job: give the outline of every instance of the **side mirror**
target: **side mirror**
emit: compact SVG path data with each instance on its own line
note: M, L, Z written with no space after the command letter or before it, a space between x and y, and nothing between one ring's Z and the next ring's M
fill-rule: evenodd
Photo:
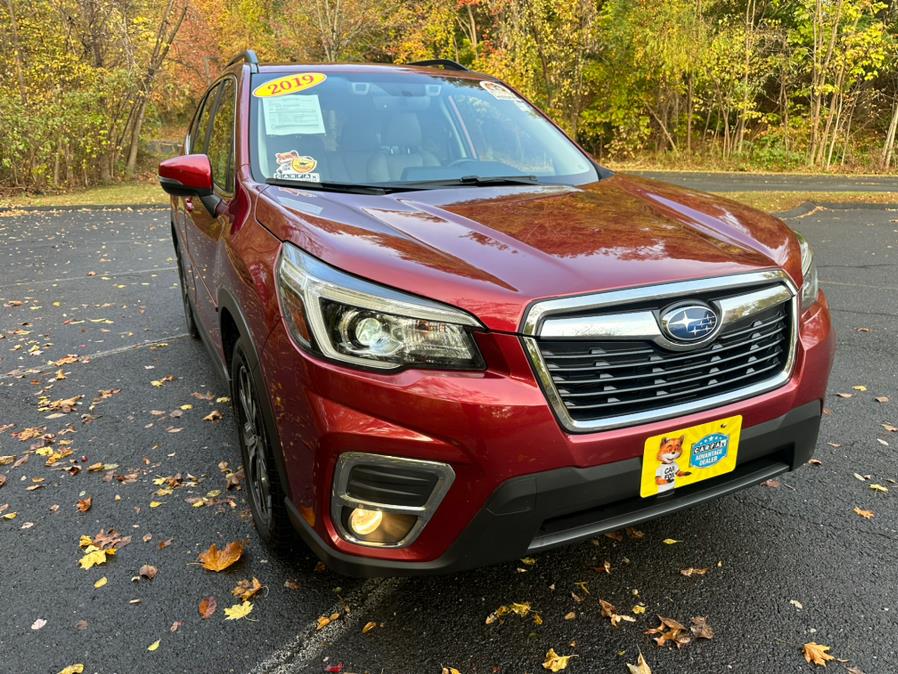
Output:
M211 162L206 154L190 154L176 157L164 161L159 164L158 174L161 186L166 192L174 196L191 197L189 196L204 197L213 195Z

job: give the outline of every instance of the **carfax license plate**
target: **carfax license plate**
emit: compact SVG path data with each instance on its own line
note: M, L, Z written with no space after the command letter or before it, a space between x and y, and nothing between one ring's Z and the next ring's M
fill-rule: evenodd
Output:
M647 438L644 447L640 495L646 497L658 494L733 471L735 467L742 422L742 416L732 416L724 419L670 431Z

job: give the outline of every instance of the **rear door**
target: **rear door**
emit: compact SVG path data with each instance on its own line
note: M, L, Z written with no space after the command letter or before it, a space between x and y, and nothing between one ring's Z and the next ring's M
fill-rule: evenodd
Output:
M202 148L196 144L191 151L206 153L210 159L215 194L224 201L218 216L212 215L198 199L188 199L187 212L192 224L188 229L187 239L197 281L194 307L201 326L213 339L213 343L218 344L219 328L217 317L218 258L222 253L220 239L231 223L228 206L234 195L234 172L236 93L236 79L229 76L219 82L207 97L206 105L211 110Z

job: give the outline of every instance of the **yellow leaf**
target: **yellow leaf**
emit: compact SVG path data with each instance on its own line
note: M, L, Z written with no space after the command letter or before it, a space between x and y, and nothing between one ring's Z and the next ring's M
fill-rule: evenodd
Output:
M188 403L180 405L180 409L184 411L188 411L193 409L193 405Z
M159 648L160 644L160 640L157 640L151 644L147 647L147 651L151 652L155 651Z
M226 616L226 620L236 620L241 619L249 615L253 609L253 604L248 601L245 601L240 604L236 604L223 610Z
M441 673L442 674L461 674L460 670L456 668L452 667L443 667Z
M199 560L204 568L211 571L218 572L223 571L238 561L241 557L244 551L243 544L237 540L229 543L220 551L214 543L208 549L199 555Z
M665 538L662 542L667 545L678 544L676 543L681 543L682 541L670 538Z
M61 670L57 674L82 674L84 671L84 665L80 663L76 664L70 665Z
M362 631L363 634L366 634L376 628L379 625L375 622L368 622L363 626Z
M79 541L79 547L84 548L93 545L93 541L91 537L86 535L81 535Z
M866 386L864 385L855 385L857 386L852 386L852 389L858 391L862 392L866 392L868 390Z
M108 581L107 577L104 576L98 580L94 583L94 587L97 589L101 588L106 585Z
M116 549L101 550L92 545L85 549L86 554L81 559L79 562L81 568L86 570L98 565L105 564L107 560L107 555L113 555Z
M639 652L636 665L626 663L630 674L652 674L652 671L641 652Z
M805 658L808 663L826 667L826 662L836 658L828 653L831 647L811 642L803 645L803 653Z
M162 505L162 503L157 501L151 501L149 505L150 508L156 508Z
M872 519L875 515L874 511L862 509L858 507L854 507L853 510L854 513L863 518L868 520Z
M2 515L3 519L8 520L12 520L16 518L17 514L17 512L12 512Z
M883 485L875 483L869 485L869 488L874 491L883 492L889 492L888 488Z
M561 671L567 668L570 659L577 656L560 656L551 647L546 654L543 668L552 672L556 672Z
M646 606L643 604L639 604L632 607L631 612L638 615L644 614L646 611Z

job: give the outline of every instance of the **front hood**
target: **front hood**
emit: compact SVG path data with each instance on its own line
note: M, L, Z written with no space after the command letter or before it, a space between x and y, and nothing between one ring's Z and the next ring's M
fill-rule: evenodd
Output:
M268 186L258 198L255 217L281 239L292 242L334 266L368 279L463 308L478 317L490 330L517 332L527 306L536 300L689 279L728 275L784 266L798 285L801 281L797 242L789 229L778 219L728 200L639 178L616 176L584 187L548 186L450 188L379 196L334 193Z

